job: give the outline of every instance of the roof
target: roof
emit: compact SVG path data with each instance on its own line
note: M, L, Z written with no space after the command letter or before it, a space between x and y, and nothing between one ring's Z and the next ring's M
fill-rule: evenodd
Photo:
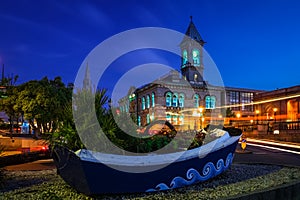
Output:
M190 20L191 18L190 23L186 31L185 35L186 35L182 41L181 43L182 43L189 38L190 40L190 38L200 43L200 44L204 44L205 43L201 36L192 20L192 16L191 15ZM186 37L187 36L189 37Z

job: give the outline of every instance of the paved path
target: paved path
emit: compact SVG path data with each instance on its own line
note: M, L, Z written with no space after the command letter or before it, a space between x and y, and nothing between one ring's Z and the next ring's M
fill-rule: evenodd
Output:
M4 167L5 170L14 171L24 171L29 170L34 171L45 170L54 169L56 168L52 159L43 159L45 160L40 160L32 162L21 164L8 166Z

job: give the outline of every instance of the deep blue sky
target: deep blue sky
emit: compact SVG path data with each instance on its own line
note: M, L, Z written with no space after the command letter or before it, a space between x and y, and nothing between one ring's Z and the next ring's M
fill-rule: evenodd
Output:
M173 29L184 33L189 23L189 16L193 14L193 20L203 38L208 43L204 46L218 66L226 86L271 90L300 84L300 2L296 0L207 0L184 1L164 0L151 1L141 0L134 1L126 0L80 1L72 0L66 1L45 0L41 1L33 0L12 0L8 1L0 1L0 65L5 64L6 75L19 75L19 83L34 79L40 79L45 76L52 78L60 75L65 83L74 82L77 71L86 55L98 44L109 37L122 31L135 28L153 26ZM173 67L179 69L180 60Z

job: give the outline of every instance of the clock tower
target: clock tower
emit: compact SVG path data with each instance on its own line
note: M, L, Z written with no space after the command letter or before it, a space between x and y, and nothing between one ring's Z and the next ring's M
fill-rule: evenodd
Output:
M181 60L181 71L183 78L184 78L191 83L203 83L203 72L204 68L203 61L203 46L205 42L202 38L192 20L192 15L190 18L190 23L188 27L184 37L180 44L181 51L182 55Z

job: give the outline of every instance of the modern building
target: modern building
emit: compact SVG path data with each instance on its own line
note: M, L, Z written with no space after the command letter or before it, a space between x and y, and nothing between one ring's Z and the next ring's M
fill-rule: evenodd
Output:
M255 95L254 100L255 103L254 108L260 121L265 121L272 120L278 122L294 122L300 120L300 85L292 87L274 90L274 91L263 92L259 94Z
M121 112L126 112L136 116L138 125L145 126L155 120L168 120L179 129L200 129L209 123L216 124L222 124L226 115L226 110L229 109L242 116L254 116L253 98L255 94L262 91L249 89L226 87L213 85L204 79L203 73L205 69L204 62L203 49L205 42L202 38L191 18L191 20L187 29L185 35L180 44L181 56L180 65L180 72L173 70L154 81L138 88L130 88L127 96L119 100L119 107Z

